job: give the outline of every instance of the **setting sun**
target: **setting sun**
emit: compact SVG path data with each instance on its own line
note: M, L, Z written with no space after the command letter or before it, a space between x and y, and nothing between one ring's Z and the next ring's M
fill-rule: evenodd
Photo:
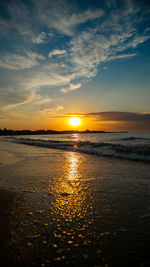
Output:
M75 127L75 126L79 126L81 123L81 119L77 117L72 117L74 118L70 118L69 121L70 124Z

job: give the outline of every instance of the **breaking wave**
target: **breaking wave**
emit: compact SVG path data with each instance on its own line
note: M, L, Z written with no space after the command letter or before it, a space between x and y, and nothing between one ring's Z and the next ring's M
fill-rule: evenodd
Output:
M136 137L125 137L127 138L122 138L119 140L124 141L150 141L150 138Z
M109 157L121 159L125 159L132 160L150 162L150 146L148 145L125 145L113 143L102 142L98 143L86 141L70 141L48 140L34 139L26 138L14 138L8 140L13 142L27 145L43 147L48 148L59 149L63 150L80 152L88 154L93 154L93 155Z

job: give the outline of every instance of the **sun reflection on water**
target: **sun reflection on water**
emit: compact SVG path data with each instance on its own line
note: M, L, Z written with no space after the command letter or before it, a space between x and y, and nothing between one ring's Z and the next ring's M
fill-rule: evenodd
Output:
M67 251L71 249L75 252L78 247L82 247L82 251L84 251L85 247L91 244L91 236L87 234L89 228L93 223L93 203L94 199L92 195L89 190L89 185L87 181L87 177L84 176L85 172L85 162L82 155L74 152L69 152L64 156L66 157L64 163L62 173L62 177L53 180L53 192L55 192L55 196L53 204L51 207L51 213L53 217L55 224L55 229L53 233L54 241L56 245L62 248L66 247L66 250L63 249L63 253L66 255ZM84 255L80 255L80 256L84 258Z
M68 174L67 178L70 180L74 180L78 179L78 162L79 158L77 154L75 153L71 153L68 159Z
M54 212L57 218L60 217L61 219L65 219L65 221L73 221L74 218L81 219L86 216L87 211L89 208L92 209L91 203L92 203L89 199L90 197L88 193L88 186L83 176L83 171L82 169L83 167L81 158L83 157L80 154L72 152L68 152L66 156L67 157L65 163L63 167L63 174L64 174L62 178L56 180L53 188L55 191L56 199L55 197L55 202L53 206Z
M73 140L78 141L80 140L79 136L80 135L76 133L74 134L73 135Z

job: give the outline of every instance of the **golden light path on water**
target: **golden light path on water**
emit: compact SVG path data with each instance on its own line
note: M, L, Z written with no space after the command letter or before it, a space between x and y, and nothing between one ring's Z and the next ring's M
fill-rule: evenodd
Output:
M54 208L55 215L66 220L67 221L72 221L76 218L79 220L86 216L87 209L88 209L91 202L91 207L90 207L92 210L92 202L87 201L87 185L84 180L84 177L81 175L82 171L82 166L81 155L77 153L71 152L69 152L66 156L66 161L63 167L63 172L66 176L61 179L60 177L56 184L54 189L58 197L55 199Z

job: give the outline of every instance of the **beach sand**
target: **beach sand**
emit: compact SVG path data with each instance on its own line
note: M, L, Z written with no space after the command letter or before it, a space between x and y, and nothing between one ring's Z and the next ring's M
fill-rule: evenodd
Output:
M150 183L149 179L150 167L148 164L144 163L104 158L73 152L39 148L5 142L1 142L0 149L5 152L5 161L1 158L0 177L0 227L1 231L0 238L1 249L0 262L0 266L96 266L150 266L150 258L149 254L150 248L150 202L149 197ZM9 155L7 162L7 152Z

